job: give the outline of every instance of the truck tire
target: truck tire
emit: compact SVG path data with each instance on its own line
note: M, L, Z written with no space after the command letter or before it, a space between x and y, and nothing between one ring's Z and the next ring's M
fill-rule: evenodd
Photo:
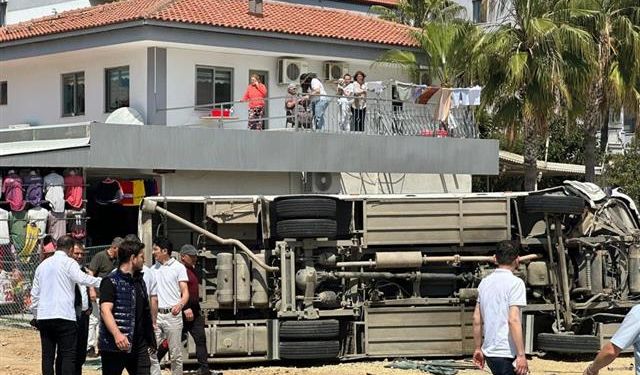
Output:
M278 221L276 225L277 235L283 238L322 238L326 237L331 239L336 237L337 233L337 224L335 220L323 219L296 219L292 220L288 220Z
M536 195L535 195L525 196L524 205L525 212L534 213L565 214L582 214L584 209L585 203L584 199L579 197L571 196Z
M275 201L276 214L278 219L303 219L308 218L313 219L315 218L336 219L336 201L330 198L314 197L306 197L302 198L297 197L293 198L288 198Z
M340 354L340 344L338 340L332 340L328 341L304 341L284 342L280 342L280 358L285 359L336 359Z
M565 334L541 333L537 335L538 343L538 350L546 352L563 353L597 353L600 348L600 341L599 337L592 335L579 335Z
M306 320L284 321L281 323L279 332L281 340L306 340L304 341L319 339L335 339L339 337L340 331L339 321L331 319L332 320Z

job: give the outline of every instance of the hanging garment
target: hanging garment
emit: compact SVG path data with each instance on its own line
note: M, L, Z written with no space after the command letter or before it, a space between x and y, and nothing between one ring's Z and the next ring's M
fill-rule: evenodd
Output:
M26 226L25 237L25 241L24 245L22 249L19 253L19 257L22 262L27 262L30 258L33 252L37 247L38 242L40 235L40 230L38 226L33 222L29 222Z
M441 94L441 87L428 87L427 89L423 90L417 100L417 104L425 104L432 103L436 105L439 103Z
M67 234L66 227L65 213L54 212L50 212L48 218L48 234L52 236L55 242L61 237Z
M403 101L408 101L411 99L413 88L413 86L407 84L397 83L396 88L397 86L397 99Z
M134 180L132 181L133 187L133 205L135 206L139 206L146 195L144 194L146 193L145 189L145 185L143 180Z
M144 185L146 196L155 196L159 195L159 193L157 183L155 179L145 179L144 181Z
M452 96L453 90L449 88L444 88L440 91L442 91L442 95L440 96L440 100L438 110L438 117L437 115L438 120L442 122L447 123L448 118L450 113L452 102L451 98Z
M64 183L65 187L64 194L65 200L70 207L76 209L82 208L83 202L83 192L84 180L82 176L75 174L77 175L69 175L64 177Z
M69 232L72 237L77 240L83 240L86 236L86 220L82 212L78 212L73 214L70 224Z
M22 211L25 207L23 187L23 181L17 174L13 173L6 176L2 183L1 192L4 194L5 200L9 202L11 211Z
M43 237L46 233L46 228L49 215L49 211L43 208L39 207L35 207L27 211L27 219L31 223L35 224L39 228L40 236Z
M33 206L38 206L42 203L43 195L43 178L36 174L29 174L23 179L24 185L26 189L25 200Z
M123 194L120 203L121 204L125 206L132 206L133 204L133 182L129 180L119 180L121 179L117 180L121 187L122 192Z
M99 204L105 205L109 204L118 203L123 199L123 194L121 185L115 180L108 178L99 183L96 190L96 196L95 201Z
M64 212L65 207L64 194L64 178L60 175L54 172L53 172L44 177L45 200L50 203L51 210L55 212Z
M9 224L9 212L0 208L0 246L2 245L6 245L10 243Z
M480 105L481 99L481 94L482 88L479 86L475 86L469 89L469 105L471 105L475 106Z
M16 212L11 212L9 219L9 227L11 242L18 253L23 249L25 242L26 237L27 215L27 211L18 211Z

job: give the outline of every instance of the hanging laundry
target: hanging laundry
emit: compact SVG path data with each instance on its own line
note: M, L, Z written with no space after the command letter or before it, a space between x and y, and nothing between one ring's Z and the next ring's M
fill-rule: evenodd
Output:
M48 234L56 241L61 237L67 234L66 227L65 213L54 212L50 212L48 218Z
M96 189L96 196L95 201L99 204L105 205L110 204L119 203L123 198L123 193L121 185L115 180L108 178L99 183Z
M134 205L133 202L134 193L133 190L133 182L129 180L117 180L121 187L123 195L122 200L119 202L124 206L130 206Z
M72 238L79 240L83 240L86 236L86 220L82 212L76 212L78 213L73 213L72 218L70 221L69 232Z
M0 245L6 245L10 243L9 226L9 212L0 208Z
M82 208L83 202L83 192L84 180L81 175L77 174L75 170L71 170L68 175L64 177L65 193L64 191L65 200L70 207L76 209Z
M46 230L47 222L49 215L49 211L41 207L35 207L27 211L27 219L30 223L34 223L38 227L40 232L40 236L42 237L46 234Z
M33 252L37 247L38 241L41 233L39 228L34 222L30 222L26 225L25 232L25 240L24 245L19 252L19 257L22 262L28 262Z
M146 195L144 194L146 193L145 189L145 185L143 180L134 180L132 181L133 189L133 205L135 206L139 206Z
M421 93L417 100L417 104L427 104L430 102L437 105L439 103L441 94L441 87L428 87Z
M11 212L9 219L9 227L11 242L15 248L16 252L20 252L23 248L25 243L26 237L27 215L27 211L18 211L16 212Z
M42 203L43 195L43 178L33 169L28 175L24 177L23 181L26 188L25 200L33 206L38 206Z
M146 196L155 196L159 195L159 192L157 182L155 179L144 179L144 184Z
M467 105L471 105L475 106L480 105L481 101L481 94L482 88L479 86L475 86L469 89L469 104Z
M398 82L396 83L397 93L398 94L397 99L398 99L402 101L407 101L411 100L413 91L414 91L414 85Z
M437 115L438 120L444 123L447 123L451 108L452 102L451 98L452 96L453 90L449 88L442 88L441 93L440 100L438 110L438 117Z
M54 172L53 172L44 177L45 200L50 203L51 210L55 212L64 212L65 207L64 194L64 178L60 175Z
M467 88L455 88L453 89L452 100L452 108L456 108L460 106L468 106L469 104L469 89Z
M8 174L3 181L1 191L4 195L6 201L8 201L10 205L11 211L19 211L23 210L25 206L23 188L23 180L11 169Z

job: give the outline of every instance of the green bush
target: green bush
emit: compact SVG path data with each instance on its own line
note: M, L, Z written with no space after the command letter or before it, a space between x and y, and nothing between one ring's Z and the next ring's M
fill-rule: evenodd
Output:
M628 147L623 154L613 155L608 156L605 165L604 175L603 176L605 184L614 187L621 187L625 193L635 200L636 203L640 203L640 141L636 135L633 142Z

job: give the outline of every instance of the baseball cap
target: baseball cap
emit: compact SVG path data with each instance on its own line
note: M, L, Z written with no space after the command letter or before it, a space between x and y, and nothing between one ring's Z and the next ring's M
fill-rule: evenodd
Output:
M193 245L189 244L186 244L182 246L180 252L181 255L186 255L197 256L197 251L195 247Z

